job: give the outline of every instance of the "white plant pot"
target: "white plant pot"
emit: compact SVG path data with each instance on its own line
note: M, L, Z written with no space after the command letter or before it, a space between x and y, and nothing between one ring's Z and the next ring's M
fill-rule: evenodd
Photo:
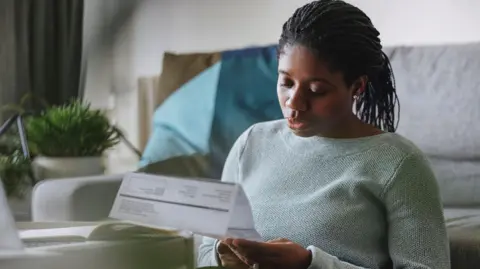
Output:
M34 159L33 166L34 174L37 180L41 180L76 177L90 176L103 174L105 170L102 157L51 157L39 156Z

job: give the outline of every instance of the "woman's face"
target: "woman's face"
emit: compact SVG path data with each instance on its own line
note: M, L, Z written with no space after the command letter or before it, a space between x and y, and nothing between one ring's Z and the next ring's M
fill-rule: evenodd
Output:
M288 120L288 124L291 130L298 136L307 137L318 135L326 135L334 133L336 129L342 128L342 124L346 124L354 115L352 111L353 100L353 96L359 87L358 83L354 83L353 87L348 87L344 81L342 73L338 72L331 72L325 63L321 61L306 47L299 45L285 47L279 57L277 92L283 114Z

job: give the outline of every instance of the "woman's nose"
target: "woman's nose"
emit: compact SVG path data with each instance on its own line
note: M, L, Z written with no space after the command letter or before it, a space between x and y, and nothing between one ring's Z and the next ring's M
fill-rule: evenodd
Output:
M306 99L304 95L301 90L297 89L294 89L290 94L289 99L287 99L286 104L287 107L293 110L300 111L306 111L308 108L308 104Z

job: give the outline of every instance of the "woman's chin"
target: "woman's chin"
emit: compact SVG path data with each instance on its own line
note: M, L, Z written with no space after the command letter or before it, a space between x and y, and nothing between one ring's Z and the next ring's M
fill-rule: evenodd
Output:
M293 133L298 136L301 137L310 137L315 135L315 133L312 129L307 127L299 128L297 126L293 126L289 124L288 126L292 132Z

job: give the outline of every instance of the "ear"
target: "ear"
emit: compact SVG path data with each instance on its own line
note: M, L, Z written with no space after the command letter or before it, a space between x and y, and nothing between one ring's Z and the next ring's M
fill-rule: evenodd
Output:
M352 97L360 95L366 90L366 88L368 81L368 77L366 76L362 76L353 82L353 83L350 89L352 93Z

